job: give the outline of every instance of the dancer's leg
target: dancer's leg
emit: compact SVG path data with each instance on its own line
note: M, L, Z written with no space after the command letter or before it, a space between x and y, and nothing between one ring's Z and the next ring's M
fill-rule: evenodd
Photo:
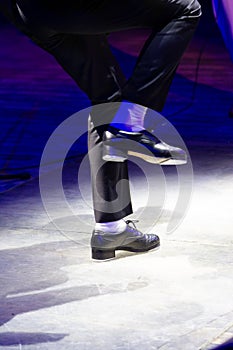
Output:
M154 2L160 5L153 13L153 5L151 5L151 12L149 16L144 18L143 21L146 25L151 27L153 31L142 49L133 73L123 90L123 97L128 100L138 103L156 110L161 111L164 105L172 79L175 73L176 69L185 50L190 41L198 23L201 12L200 4L195 0L176 0L178 1L169 0L161 1L159 0ZM145 1L148 4L153 3L153 1Z
M151 1L127 0L122 3L115 1L85 1L86 7L81 9L71 2L71 8L66 0L61 8L63 2L59 2L59 7L55 4L37 0L33 2L34 16L29 17L27 6L25 10L25 17L35 36L41 42L41 46L49 51L87 94L94 103L98 102L109 101L122 90L125 99L160 110L163 105L173 76L182 54L192 35L200 15L200 8L197 0L163 0ZM134 27L146 27L151 28L153 32L144 47L139 58L132 76L126 84L119 67L109 49L104 33ZM114 164L117 168L116 174L121 174L118 179L123 176L119 168L126 165ZM99 182L104 181L105 176L109 176L107 169ZM104 197L109 199L108 195L104 186ZM42 11L40 16L40 7L42 3ZM38 19L43 22L41 27ZM113 181L114 187L118 181Z
M21 0L19 4L27 29L31 34L32 39L40 46L53 55L66 72L71 76L90 99L93 105L103 102L115 101L119 99L119 94L121 87L126 81L124 76L115 58L112 54L107 42L106 34L94 35L83 35L77 34L59 33L54 30L37 23L31 22L30 11L31 3ZM103 113L103 108L98 109L98 105L93 108L92 118L89 120L88 135L89 133L88 141L92 179L92 187L95 218L96 222L108 222L118 220L132 213L128 180L128 174L127 163L117 163L103 162L102 157L102 127L94 128L93 119L104 124L110 121L108 113ZM105 116L107 120L103 120ZM34 6L32 11L35 11Z

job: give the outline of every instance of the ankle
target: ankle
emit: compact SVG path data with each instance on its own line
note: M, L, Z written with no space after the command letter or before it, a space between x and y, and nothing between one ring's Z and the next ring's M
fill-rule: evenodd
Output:
M133 104L128 110L129 114L130 124L133 132L134 131L140 131L144 129L144 119L148 108L141 105Z
M122 103L116 114L113 119L110 125L111 125L117 128L125 131L136 132L146 129L144 127L144 119L148 108L134 103L126 103L122 102Z
M125 221L122 219L119 220L110 222L98 223L95 224L95 230L101 231L107 233L114 234L118 234L122 232L126 229L127 225Z

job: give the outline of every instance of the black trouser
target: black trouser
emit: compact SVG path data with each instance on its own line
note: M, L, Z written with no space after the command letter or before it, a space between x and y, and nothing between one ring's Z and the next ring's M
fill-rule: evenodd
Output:
M90 0L73 1L67 0L52 1L44 0L19 0L18 4L25 17L24 21L37 43L53 55L66 72L73 78L94 104L124 99L160 111L162 110L173 77L182 55L188 44L197 25L201 12L199 3L195 0ZM116 190L117 183L123 179L128 179L127 162L121 163L108 162L98 171L101 160L101 137L90 120L89 127L89 149L93 149L94 157L90 156L91 163L95 217L97 222L112 221L122 218L131 213L130 195L127 181L121 181L122 185ZM139 56L132 75L127 81L124 76L108 45L107 33L131 28L151 28L151 33ZM121 195L125 198L121 201L129 205L111 213L111 202ZM100 204L99 197L103 198Z

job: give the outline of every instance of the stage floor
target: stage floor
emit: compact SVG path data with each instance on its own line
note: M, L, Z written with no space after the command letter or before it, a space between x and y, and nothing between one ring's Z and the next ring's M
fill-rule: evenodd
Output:
M46 195L47 213L42 203L38 174L41 155L48 138L57 126L71 115L89 104L85 96L55 63L51 57L35 46L26 38L9 25L2 25L0 62L2 67L0 92L1 134L1 174L10 174L25 171L30 173L31 179L24 181L1 181L0 246L0 320L0 348L12 350L56 349L75 350L140 350L144 349L179 350L209 350L233 337L233 256L233 221L232 216L233 194L233 120L227 116L233 104L232 64L217 28L210 14L206 13L194 38L183 59L173 83L164 114L177 129L185 141L191 156L193 168L193 189L190 204L181 224L170 235L166 231L172 210L170 204L177 194L177 171L170 169L163 169L167 184L167 198L160 216L155 220L158 205L155 198L154 206L149 206L146 211L148 192L143 174L131 162L129 167L134 213L130 218L139 219L138 229L157 233L161 239L161 248L145 254L117 253L116 259L103 262L91 261L90 238L94 223L91 205L90 180L88 165L84 165L81 184L77 180L78 167L82 162L87 147L82 142L72 150L63 168L63 183L66 201L61 198L52 184L59 167L59 161L44 166L42 176L46 184L51 184ZM138 32L132 42L132 36L126 33L122 42L116 34L110 38L115 52L127 72L131 70L144 32ZM152 179L157 167L151 164L149 168Z
M42 204L37 178L25 184L5 193L2 198L0 267L1 271L1 322L0 345L5 349L167 349L211 349L213 345L222 343L233 336L233 305L232 292L233 288L232 229L232 169L229 168L229 157L219 157L215 154L214 162L204 171L208 159L199 155L198 160L199 167L195 171L192 200L188 211L181 225L172 234L167 234L165 229L169 215L169 207L164 206L163 213L154 226L150 227L154 220L156 201L155 206L147 209L146 216L140 213L142 202L146 201L144 178L133 171L131 178L131 183L135 213L130 217L137 219L141 215L138 227L144 231L148 229L160 235L161 247L157 250L144 254L118 252L116 259L104 262L91 261L89 241L94 222L90 205L90 185L88 173L86 183L82 182L82 196L77 191L77 184L74 180L77 169L77 162L73 160L66 164L64 184L67 201L76 214L67 216L65 203L59 199L56 190L50 190L48 197L50 205L49 219ZM176 177L172 172L168 175L170 186L167 195L172 195ZM54 178L55 170L44 174L45 178Z

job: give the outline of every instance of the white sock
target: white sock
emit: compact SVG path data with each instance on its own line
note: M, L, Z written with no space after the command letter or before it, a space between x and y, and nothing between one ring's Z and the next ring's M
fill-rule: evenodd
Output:
M147 110L147 108L143 106L135 104L133 106L128 109L129 115L128 114L128 118L125 123L131 125L132 131L139 131L143 129L144 129L144 120Z
M111 125L115 125L115 126L123 129L123 130L136 132L141 130L144 129L144 119L148 108L141 105L135 104L130 104L130 108L128 103L126 103L122 102L122 103L111 123Z
M95 226L95 230L103 231L104 232L113 234L117 234L123 232L126 228L127 225L123 219L119 219L121 220L113 221L114 222L96 223Z

